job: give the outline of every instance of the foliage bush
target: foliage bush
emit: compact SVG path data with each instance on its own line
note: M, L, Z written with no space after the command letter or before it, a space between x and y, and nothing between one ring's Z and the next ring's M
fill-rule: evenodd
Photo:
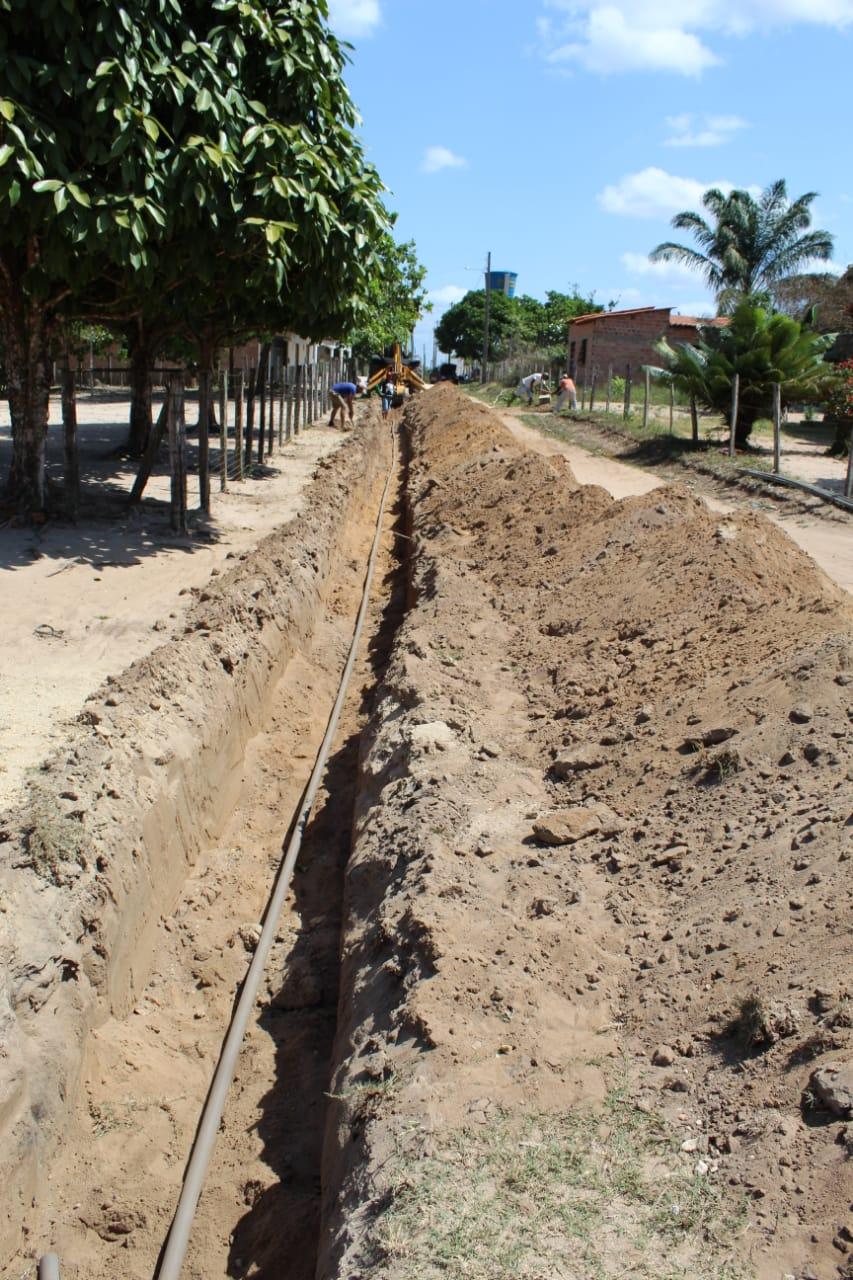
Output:
M736 440L739 447L745 447L758 418L772 416L773 385L780 383L784 401L808 402L822 399L830 373L823 358L832 338L815 334L797 321L785 315L771 313L749 298L738 305L727 326L702 328L697 346L683 344L673 349L665 339L656 346L667 372L678 389L696 398L697 402L722 415L725 422L730 423L733 379L736 372L740 379L739 405Z

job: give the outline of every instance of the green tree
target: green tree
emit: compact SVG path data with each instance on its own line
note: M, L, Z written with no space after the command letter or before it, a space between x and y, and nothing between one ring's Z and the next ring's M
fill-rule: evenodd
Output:
M436 327L435 334L440 349L448 353L455 353L468 360L477 361L482 359L485 321L485 290L470 291L457 303L447 309ZM510 354L513 339L518 333L520 308L518 299L511 299L499 292L490 292L490 327L489 360L498 362Z
M523 351L540 354L550 360L564 358L568 326L575 316L604 310L592 297L583 297L576 289L570 294L549 290L544 303L528 295L509 298L498 292L490 292L490 360L498 361ZM442 351L454 351L468 359L481 360L484 334L484 290L470 292L459 302L445 312L436 329L436 336Z
M425 280L426 270L418 260L414 241L397 244L390 233L384 233L377 245L375 267L363 299L364 309L358 324L347 336L356 356L366 358L375 353L380 353L395 341L405 342L420 318L431 306L426 300Z
M734 190L727 195L717 188L708 189L701 200L709 219L696 212L683 211L671 219L674 229L692 232L698 249L670 241L658 245L650 255L651 262L676 261L695 269L715 293L721 306L729 310L744 296L769 295L780 280L792 275L807 261L830 259L833 247L833 237L825 231L811 229L811 206L817 193L809 192L789 202L785 181L780 180L767 187L757 200L746 190Z
M166 332L189 332L205 342L214 334L246 329L253 311L260 329L273 314L285 324L291 318L307 336L353 322L356 300L374 271L373 245L386 224L379 182L354 139L355 113L341 77L343 54L326 27L325 4L293 0L273 8L262 0L186 0L139 0L132 10L95 0L1 0L5 18L0 32L0 328L6 354L14 442L9 491L23 511L43 506L48 362L52 342L67 315L115 326L140 326L149 349Z
M780 383L784 400L819 400L830 371L823 358L832 338L816 334L788 316L772 313L747 298L738 305L728 325L702 327L697 345L680 344L673 349L664 339L657 347L667 371L678 389L696 398L698 402L719 413L730 424L732 388L735 373L740 375L739 406L736 439L738 447L746 447L755 422L772 413L773 384Z
M602 312L605 307L595 302L594 296L582 296L575 285L572 293L568 294L550 290L546 292L546 298L543 308L543 326L537 337L538 343L544 348L559 349L561 354L565 352L569 324L579 316Z

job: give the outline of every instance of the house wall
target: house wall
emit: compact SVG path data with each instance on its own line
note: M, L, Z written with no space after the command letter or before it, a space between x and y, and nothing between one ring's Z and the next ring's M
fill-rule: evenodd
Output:
M600 379L606 378L608 367L612 366L614 376L624 376L629 363L633 372L644 364L659 364L659 358L654 350L655 343L666 335L671 343L689 341L697 330L682 326L674 327L669 324L670 309L657 309L653 311L621 316L604 313L600 319L569 325L569 359L575 370L577 379L591 381L594 367Z

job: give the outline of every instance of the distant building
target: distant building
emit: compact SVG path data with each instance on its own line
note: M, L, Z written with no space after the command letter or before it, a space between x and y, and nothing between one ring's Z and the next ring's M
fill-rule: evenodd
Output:
M568 359L572 376L590 382L595 369L598 378L606 378L610 366L614 375L624 377L628 366L634 371L647 364L658 365L661 359L654 350L655 344L663 337L671 344L695 342L701 327L722 327L729 323L727 318L708 319L674 314L672 308L649 307L594 313L578 317L570 324L568 332Z
M514 298L517 281L517 273L508 271L493 271L489 273L489 287L490 291L504 293L507 297Z

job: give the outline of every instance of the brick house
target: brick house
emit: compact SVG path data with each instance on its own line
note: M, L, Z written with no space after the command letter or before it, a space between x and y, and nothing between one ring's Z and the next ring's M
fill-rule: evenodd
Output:
M615 376L625 376L628 365L635 373L643 364L659 365L660 359L653 347L664 336L671 345L694 342L702 325L720 327L729 323L726 318L705 319L674 314L672 308L657 308L649 306L625 310L595 313L578 317L570 324L568 332L568 357L571 374L581 382L591 382L594 369L599 379L606 378L610 367Z

